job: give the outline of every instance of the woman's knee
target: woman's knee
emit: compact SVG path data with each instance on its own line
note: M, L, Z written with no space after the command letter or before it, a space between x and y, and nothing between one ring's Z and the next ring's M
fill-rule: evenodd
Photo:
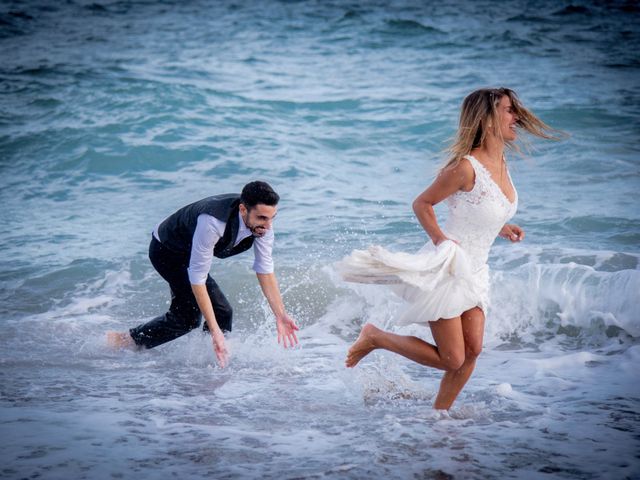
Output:
M465 355L467 359L476 359L481 354L483 346L481 341L476 342L470 342L465 345Z
M484 325L485 320L484 313L480 308L476 307L462 314L463 329L464 331L465 353L468 360L474 360L481 354L483 345Z
M448 371L455 371L461 368L464 363L466 359L465 353L462 349L451 351L446 353L441 357L444 364L444 369Z
M464 348L457 349L446 352L441 352L441 358L445 370L450 371L455 371L461 368L466 362L473 361L479 356L482 350L482 342L465 344Z

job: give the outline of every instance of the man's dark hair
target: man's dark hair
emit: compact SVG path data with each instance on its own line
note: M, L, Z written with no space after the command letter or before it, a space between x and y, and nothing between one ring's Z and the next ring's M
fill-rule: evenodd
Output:
M279 196L268 183L261 181L254 181L245 185L242 190L240 200L242 204L244 204L247 209L250 210L258 204L262 204L270 206L276 206L279 200Z

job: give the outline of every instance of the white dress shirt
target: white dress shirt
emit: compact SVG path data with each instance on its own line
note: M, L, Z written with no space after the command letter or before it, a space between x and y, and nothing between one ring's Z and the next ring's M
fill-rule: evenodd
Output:
M193 236L188 275L191 284L205 284L213 259L213 251L216 244L224 233L227 224L208 214L200 214L197 219L197 225ZM254 258L253 269L256 273L269 274L275 272L272 257L272 251L274 240L274 230L269 228L263 237L255 237L253 242ZM253 234L243 221L239 212L239 224L238 233L234 246ZM158 240L157 226L153 233Z

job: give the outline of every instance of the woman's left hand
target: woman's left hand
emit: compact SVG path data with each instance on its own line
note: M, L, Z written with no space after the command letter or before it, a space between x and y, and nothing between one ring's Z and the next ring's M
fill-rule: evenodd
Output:
M499 236L508 240L514 243L519 242L523 240L525 236L524 230L517 225L513 224L505 224L501 230Z

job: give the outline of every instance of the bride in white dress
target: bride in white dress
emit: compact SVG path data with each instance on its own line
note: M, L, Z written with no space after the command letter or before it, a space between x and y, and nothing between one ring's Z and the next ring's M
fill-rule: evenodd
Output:
M506 222L516 213L518 196L510 177L504 155L505 147L513 147L518 127L537 137L552 138L551 129L522 105L514 91L505 88L477 90L468 95L463 102L457 135L450 149L451 156L434 181L413 203L413 210L431 240L416 254L390 252L379 246L374 246L365 251L356 250L336 266L344 279L350 282L391 284L396 292L408 301L408 308L396 324L420 323L429 325L435 346L414 336L399 335L382 330L371 324L365 324L358 338L348 352L345 366L353 367L371 351L381 348L400 354L418 363L446 371L433 407L437 409L449 409L472 373L482 348L485 314L489 305L489 272L487 261L490 247L498 235L512 242L521 242L525 236L523 228ZM450 211L446 224L440 228L433 207L445 199Z

